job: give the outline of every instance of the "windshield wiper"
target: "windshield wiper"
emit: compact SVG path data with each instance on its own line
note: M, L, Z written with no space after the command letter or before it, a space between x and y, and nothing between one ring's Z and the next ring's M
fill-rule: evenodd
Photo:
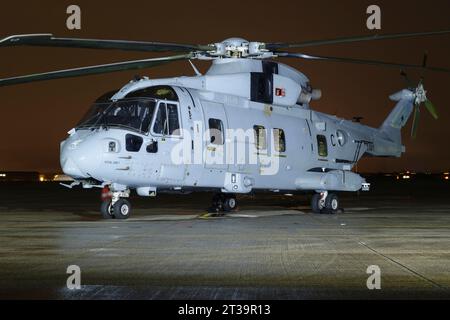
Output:
M108 116L103 113L102 117L98 120L104 120L104 123L101 124L101 128L106 129L104 130L108 130ZM105 119L102 119L103 118Z

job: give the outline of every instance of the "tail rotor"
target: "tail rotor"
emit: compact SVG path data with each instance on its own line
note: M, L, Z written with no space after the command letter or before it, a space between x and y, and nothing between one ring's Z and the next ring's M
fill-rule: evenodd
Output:
M404 78L410 91L413 93L414 99L414 113L412 126L411 131L411 137L416 139L420 118L421 106L425 104L425 107L434 119L438 119L438 114L434 105L427 97L427 92L424 87L424 76L421 77L417 87L413 86L411 81L408 76L404 70L402 70L401 74ZM425 51L422 63L422 68L425 70L427 67L428 55Z
M423 77L414 91L414 115L411 133L411 138L416 138L419 123L420 115L420 109L423 104L434 119L438 119L438 115L436 109L434 105L427 97L427 92L424 88L423 81Z

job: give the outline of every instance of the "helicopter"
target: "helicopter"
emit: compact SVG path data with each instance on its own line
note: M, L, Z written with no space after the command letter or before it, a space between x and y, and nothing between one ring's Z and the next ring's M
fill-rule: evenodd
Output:
M76 68L0 79L0 87L31 82L147 68L175 61L185 60L191 64L196 75L156 79L137 77L119 89L106 93L97 99L79 123L68 132L68 136L60 145L60 163L63 172L75 180L65 187L101 188L102 192L101 214L104 219L128 219L131 214L130 192L134 189L139 196L152 197L164 192L186 194L196 191L211 191L215 193L210 210L214 212L231 212L237 208L237 195L264 192L285 194L312 192L311 207L314 213L335 214L340 210L338 192L370 191L370 183L352 169L362 157L400 157L405 151L401 137L401 131L413 113L412 136L416 135L422 105L436 120L438 116L434 106L428 99L423 80L389 96L396 104L379 128L370 127L355 121L342 119L311 109L311 103L321 98L321 90L313 87L306 75L284 63L276 62L276 57L373 65L402 69L415 69L449 73L449 69L427 66L427 55L421 65L407 64L329 56L315 56L290 50L324 45L450 34L450 30L437 31L352 37L294 43L266 43L234 38L206 45L121 40L104 40L55 37L51 34L37 34L15 35L0 40L0 47L13 46L40 46L157 52L176 52L176 55ZM193 60L208 60L212 64L205 74L200 73Z

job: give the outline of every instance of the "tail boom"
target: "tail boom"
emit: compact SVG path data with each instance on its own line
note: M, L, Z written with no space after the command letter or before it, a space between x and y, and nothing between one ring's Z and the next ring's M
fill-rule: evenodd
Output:
M383 157L400 157L405 151L405 147L402 145L401 130L407 123L414 109L415 95L411 90L405 89L390 96L391 101L397 101L396 105L380 127L375 132L373 139L373 148L367 151L366 153L372 156Z

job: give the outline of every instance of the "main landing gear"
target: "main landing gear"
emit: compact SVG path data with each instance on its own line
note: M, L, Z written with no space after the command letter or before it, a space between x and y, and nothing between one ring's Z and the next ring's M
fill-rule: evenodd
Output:
M337 213L339 209L339 200L338 196L334 193L329 193L328 191L324 191L319 193L314 194L311 201L311 208L314 213L333 214Z
M129 198L130 190L120 191L111 191L108 186L102 189L102 203L100 209L103 218L108 219L116 218L117 219L126 219L130 216L131 210L131 205L129 201L124 198Z
M236 210L237 206L237 202L236 197L234 194L230 194L218 193L213 196L212 205L208 210L210 213L229 212Z

